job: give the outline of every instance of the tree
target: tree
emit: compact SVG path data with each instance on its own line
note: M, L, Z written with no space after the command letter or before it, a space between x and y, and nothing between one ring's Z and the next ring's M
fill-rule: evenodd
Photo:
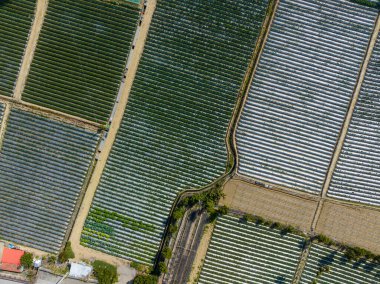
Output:
M71 246L71 242L69 241L68 241L63 251L59 254L58 259L61 263L68 261L68 259L75 258L75 255L73 251Z
M226 206L224 205L218 208L218 210L219 214L224 215L226 215L228 212L229 208Z
M165 247L162 249L162 253L161 253L164 258L166 259L170 259L172 256L172 251L169 247Z
M33 263L33 254L31 253L24 253L24 256L23 254L20 260L22 266L27 269L31 267L32 267Z
M168 271L167 267L165 263L166 262L161 261L160 263L159 261L158 267L160 274L167 273Z
M173 234L177 232L178 231L178 227L176 225L172 224L170 224L168 230L170 234Z
M158 281L158 277L153 275L137 275L133 281L133 284L156 284Z
M186 209L185 211L185 207L180 207L176 209L173 212L173 218L174 220L178 220L182 218L184 216Z
M47 258L48 265L49 264L55 264L57 259L58 258L54 255L49 255Z
M117 267L104 261L103 261L98 260L94 261L92 265L94 270L94 274L97 279L99 284L112 284L118 282L118 280Z

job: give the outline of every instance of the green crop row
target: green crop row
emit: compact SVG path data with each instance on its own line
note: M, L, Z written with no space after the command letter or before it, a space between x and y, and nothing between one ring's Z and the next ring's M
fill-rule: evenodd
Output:
M85 0L50 0L48 9L39 39L24 92L22 96L23 100L70 114L94 121L104 123L110 116L116 97L139 17L139 11L135 7L123 5L119 6L99 1Z

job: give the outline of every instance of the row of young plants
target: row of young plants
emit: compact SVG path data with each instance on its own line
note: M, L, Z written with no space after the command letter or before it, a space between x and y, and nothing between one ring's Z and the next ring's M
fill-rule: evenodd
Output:
M371 34L378 14L377 10L345 1L327 0L323 1L293 0L280 2L255 74L239 124L236 137L239 154L239 173L260 180L317 194L321 191L337 139L346 114Z
M1 76L0 85L0 95L7 96L12 96L14 87L21 63L32 21L34 17L34 11L37 0L9 0L7 1L1 1L0 8L1 29L0 30L0 51L1 49L0 58L0 72Z
M283 234L289 233L298 235L310 240L311 242L316 243L322 244L328 247L336 249L344 253L345 257L350 261L370 261L374 263L380 264L380 255L377 255L366 249L341 243L336 241L325 235L321 234L317 234L310 237L301 230L293 226L288 224L284 224L274 221L263 218L263 217L245 213L241 216L241 221L246 222L252 222L258 225L262 225L267 226L272 229L278 229Z
M139 8L126 5L113 5L101 1L83 0L74 1L68 0L50 0L46 14L26 85L22 96L23 100L90 120L102 123L106 122L110 115L117 95L127 59L133 40L139 17Z
M122 123L94 199L94 207L107 208L116 205L118 213L149 223L158 229L154 232L133 232L114 222L116 236L127 241L139 238L145 239L147 243L156 245L156 249L148 255L157 254L173 202L181 191L203 187L224 173L226 169L226 158L225 136L236 98L265 15L268 1L234 1L228 0L207 2L203 1L164 0L158 2L149 31ZM125 257L131 259L134 252L125 249ZM146 258L146 264L153 261Z
M380 160L379 138L380 126L380 115L379 111L380 105L379 95L380 83L380 73L379 69L380 53L380 38L379 36L373 49L369 63L367 67L364 79L348 130L345 138L343 147L333 175L331 183L327 194L332 197L339 198L351 201L376 205L380 205L380 170L379 166Z
M12 108L7 124L1 150L0 169L1 191L2 197L0 201L0 234L6 238L15 242L52 253L58 252L62 245L77 202L93 159L94 152L98 142L99 134L76 126L44 117L18 109Z
M281 231L278 226L269 227L269 222L251 215L233 215L227 214L217 219L217 221L199 278L198 283L211 284L228 283L290 283L298 266L299 258L305 245L305 237Z

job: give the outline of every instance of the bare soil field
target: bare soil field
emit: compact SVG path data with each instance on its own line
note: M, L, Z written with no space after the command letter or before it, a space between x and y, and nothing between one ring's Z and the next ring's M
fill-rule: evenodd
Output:
M335 239L336 241L365 248L377 254L380 254L380 209L367 208L363 206L345 203L334 200L325 200L321 212L316 228L316 233L321 233Z
M220 201L220 205L226 205L231 209L241 211L260 216L268 219L286 224L291 224L299 228L304 231L309 231L311 227L312 222L318 203L318 201L310 197L310 199L285 192L272 189L267 189L239 179L234 178L226 183L224 190L226 197Z

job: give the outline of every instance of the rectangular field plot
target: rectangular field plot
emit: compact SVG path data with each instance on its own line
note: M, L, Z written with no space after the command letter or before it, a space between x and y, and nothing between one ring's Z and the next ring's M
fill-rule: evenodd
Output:
M226 159L225 135L237 95L264 18L267 6L267 1L237 1L229 0L207 1L164 0L159 1L152 21L144 51L131 92L125 114L95 197L82 237L82 244L103 251L122 257L150 263L156 255L172 203L179 192L183 190L206 185L225 172Z
M300 284L310 284L315 279L317 279L316 283L321 284L375 284L380 283L380 269L379 265L376 265L369 262L359 262L355 263L347 260L343 253L323 246L313 244L307 260L307 262L303 272ZM324 272L317 278L317 274L321 267L328 267L329 272Z
M55 121L16 109L12 109L8 122L0 155L0 179L1 183L0 192L0 236L5 239L49 252L56 253L60 248L73 212L76 202L92 159L99 135L77 127L60 122Z
M127 6L114 5L100 1L88 0L49 0L48 8L24 92L21 96L23 100L97 122L105 122L110 116L122 77L126 61L134 35L139 15L138 10Z
M0 95L11 96L13 92L14 87L21 63L28 36L34 15L34 11L36 3L36 0L8 0L6 1L0 1L0 20L1 24L0 31Z
M328 191L328 195L334 197L371 204L380 205L380 102L380 39L378 39L368 66L365 77L353 115L337 165Z
M314 193L320 192L339 132L344 120L345 116L377 14L377 10L343 0L328 0L324 1L308 0L289 0L280 2L266 45L259 63L237 131L237 141L240 161L239 173L261 180Z
M304 243L304 238L294 235L281 235L279 230L252 223L241 223L237 217L228 216L224 216L219 218L215 227L202 269L198 284L219 284L242 283L258 283L262 284L285 283L292 283Z

